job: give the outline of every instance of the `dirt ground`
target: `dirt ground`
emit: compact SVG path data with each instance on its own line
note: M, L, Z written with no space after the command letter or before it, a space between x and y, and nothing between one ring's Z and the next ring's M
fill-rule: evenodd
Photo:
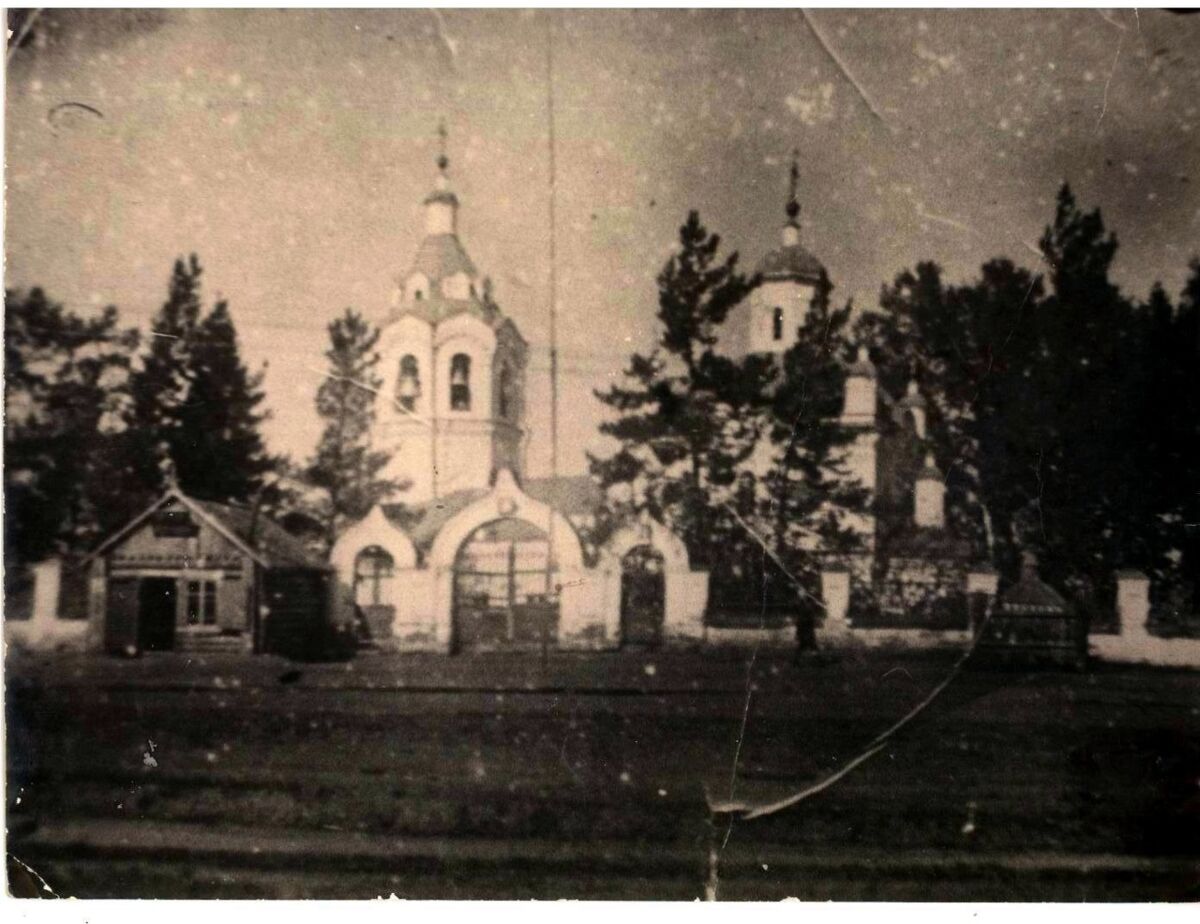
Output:
M710 846L716 844L718 897L886 900L1196 900L1200 889L1200 673L1096 666L1084 673L966 671L890 746L824 792L788 811L752 822L712 817L705 797L763 802L794 792L840 767L936 686L951 668L954 654L875 651L814 658L794 667L783 653L726 651L472 656L367 655L347 664L296 665L271 658L150 656L131 662L88 656L10 654L6 667L10 874L48 894L96 897L694 898L703 894Z

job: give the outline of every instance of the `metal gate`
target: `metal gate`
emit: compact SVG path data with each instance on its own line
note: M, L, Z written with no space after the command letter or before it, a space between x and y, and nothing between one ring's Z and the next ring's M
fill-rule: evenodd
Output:
M665 580L663 555L648 545L640 545L631 549L622 559L621 582L621 644L653 646L661 643L665 609Z
M504 519L487 524L476 531L461 546L455 561L452 625L453 648L457 651L482 650L532 650L552 645L558 640L559 596L554 586L549 545L544 533L521 520Z

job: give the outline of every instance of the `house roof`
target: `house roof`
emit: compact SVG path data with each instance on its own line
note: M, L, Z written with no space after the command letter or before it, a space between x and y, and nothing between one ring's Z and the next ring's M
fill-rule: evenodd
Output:
M264 565L273 568L281 567L328 568L328 564L318 558L299 540L260 512L257 516L248 508L194 499L189 500L226 526L241 542L258 553Z
M392 311L389 320L409 315L417 317L432 325L464 313L473 315L488 324L498 327L502 318L496 306L476 299L449 299L435 291L419 301L407 301Z
M470 489L451 493L420 506L409 506L398 504L384 505L383 510L391 521L407 532L414 545L421 550L428 549L447 522L468 506L487 495L490 491L483 489ZM522 490L533 499L549 506L569 520L592 515L602 501L602 492L588 475L530 479L522 484Z
M410 275L421 272L433 283L459 273L464 273L472 277L477 276L477 271L455 233L446 233L426 236L419 246L410 271Z
M89 561L103 554L139 527L156 511L172 500L176 500L229 540L258 563L268 568L298 567L328 570L330 566L310 552L300 540L285 531L261 512L256 515L251 509L188 497L176 488L168 490L144 511L99 545L84 561Z
M1023 563L1021 576L1018 581L1000 594L998 600L998 608L1001 613L1030 614L1050 614L1063 613L1069 608L1064 598L1039 579L1036 562L1028 555Z
M525 492L536 500L546 504L568 518L593 515L603 500L603 493L594 480L588 475L577 475L530 479L524 486Z

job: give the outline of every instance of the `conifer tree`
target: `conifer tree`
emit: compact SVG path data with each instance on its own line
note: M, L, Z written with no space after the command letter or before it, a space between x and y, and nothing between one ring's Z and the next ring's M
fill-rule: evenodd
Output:
M946 286L936 263L924 262L897 275L892 285L883 287L879 313L865 313L856 324L855 339L869 346L878 369L880 386L891 395L902 395L910 379L916 378L929 401L927 433L937 458L946 460L947 518L963 536L972 538L979 558L996 562L1005 572L1017 568L1022 537L1017 524L1028 520L1040 490L1035 466L1039 449L1026 408L1038 398L1032 375L1037 352L1037 309L1042 297L1042 279L1002 258L985 263L977 280L960 286Z
M219 302L207 316L203 316L200 289L203 270L195 253L174 263L167 300L152 322L148 349L131 383L132 403L126 446L127 468L136 483L151 495L161 490L170 474L185 493L218 501L250 502L262 485L264 475L275 467L276 461L267 455L258 428L266 416L258 409L264 399L261 374L250 375L240 360L236 334L226 301Z
M696 212L691 212L679 232L679 248L658 276L658 319L661 325L658 343L650 355L632 354L624 382L596 395L617 416L601 425L601 430L620 444L611 457L591 459L591 468L610 498L608 515L614 519L646 509L680 535L698 566L718 558L720 523L729 521L722 505L732 496L739 464L750 455L757 432L757 419L744 411L761 398L761 385L769 371L763 363L737 364L715 352L718 329L730 310L746 296L754 282L737 272L737 253L719 259L720 238L704 229Z
M126 396L131 358L138 340L136 329L118 329L116 308L108 307L97 317L83 319L50 300L37 287L27 293L5 292L5 556L7 563L31 562L51 554L82 551L128 514L128 502L121 492L122 481L111 472L121 408Z
M200 281L202 270L196 255L192 254L187 261L178 258L174 263L166 300L152 321L147 339L147 348L131 381L131 403L123 453L132 489L141 489L148 499L161 491L178 457L186 453L186 442L180 431L179 411L186 400L190 383L188 375L201 314Z
M847 361L855 352L848 338L851 305L831 310L827 299L818 299L810 306L792 347L782 356L779 383L770 393L764 430L770 441L772 463L764 475L758 508L759 536L769 537L772 560L780 567L766 570L759 595L764 601L788 612L798 623L798 640L803 647L815 647L815 617L819 611L820 574L825 556L852 553L862 545L847 516L865 512L869 495L850 470L846 460L856 432L841 421Z
M275 468L277 461L267 454L259 429L267 414L258 410L263 400L262 373L250 374L240 359L236 334L226 301L220 300L196 326L186 374L188 382L184 401L176 408L172 456L179 484L185 493L223 501L250 502L263 485L264 476Z
M391 454L372 448L371 436L376 396L382 384L377 368L380 358L375 349L381 332L350 308L344 315L328 324L329 346L325 353L328 363L327 374L316 395L316 408L325 425L316 453L305 468L305 479L323 492L324 498L310 515L321 524L326 555L331 550L339 532L346 524L362 517L377 503L404 487L396 481L379 477Z

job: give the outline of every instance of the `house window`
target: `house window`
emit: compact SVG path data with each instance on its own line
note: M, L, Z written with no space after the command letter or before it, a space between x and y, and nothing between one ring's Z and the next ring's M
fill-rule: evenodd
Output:
M784 322L784 310L780 307L773 308L772 329L772 336L775 341L781 341L783 338Z
M186 609L186 625L191 626L216 626L216 581L188 581L187 586Z
M387 597L384 591L386 583L393 577L394 559L387 551L378 546L369 546L361 551L355 559L355 601L361 605L381 605Z
M452 356L450 371L450 397L451 409L457 411L465 411L471 408L470 374L471 359L467 354L459 353Z
M412 412L415 408L417 399L420 394L419 367L417 358L410 353L401 358L396 389L396 399L403 410Z
M498 387L499 415L502 419L509 419L512 411L512 400L511 396L512 382L512 375L508 365L503 365L500 371Z

